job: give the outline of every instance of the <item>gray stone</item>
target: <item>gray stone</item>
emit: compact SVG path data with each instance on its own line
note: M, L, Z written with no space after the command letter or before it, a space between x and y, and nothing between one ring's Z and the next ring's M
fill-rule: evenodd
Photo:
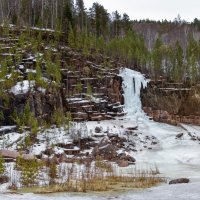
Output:
M170 181L169 184L178 184L185 183L189 183L190 180L187 178L178 178L180 179L175 179Z
M182 133L180 133L176 135L177 140L178 138L182 138L184 134Z
M100 127L96 127L95 129L95 133L100 133L102 131Z

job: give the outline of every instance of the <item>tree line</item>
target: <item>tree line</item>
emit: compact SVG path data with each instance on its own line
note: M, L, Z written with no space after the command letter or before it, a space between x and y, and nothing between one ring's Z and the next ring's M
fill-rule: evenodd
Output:
M95 32L97 36L103 35L106 36L110 34L118 36L125 30L127 30L130 26L130 21L129 17L125 12L122 17L116 10L111 16L104 7L98 3L94 3L92 7L88 10L85 8L83 0L24 0L0 0L0 12L1 10L0 20L1 22L6 19L11 23L20 26L24 26L46 28L54 29L58 28L64 31L68 30L71 25L74 30L78 31Z
M125 12L122 16L117 10L111 14L99 3L94 3L91 8L87 9L85 8L83 0L0 0L0 22L7 21L20 27L24 26L29 27L37 27L43 29L52 29L65 34L66 36L66 42L73 48L81 49L83 53L86 57L90 55L91 51L94 51L121 61L127 66L140 69L141 71L146 72L156 79L163 76L170 80L182 82L189 78L191 83L195 83L199 81L200 69L200 42L195 39L192 33L188 35L186 48L178 41L173 44L169 44L163 41L159 34L154 40L154 44L152 49L148 49L144 39L138 32L134 31L134 23L158 24L162 26L162 31L166 31L171 28L178 28L183 24L187 24L193 28L193 30L198 31L200 30L200 22L197 18L191 23L187 23L178 16L172 23L165 20L156 22L149 20L135 21L131 21L129 17Z

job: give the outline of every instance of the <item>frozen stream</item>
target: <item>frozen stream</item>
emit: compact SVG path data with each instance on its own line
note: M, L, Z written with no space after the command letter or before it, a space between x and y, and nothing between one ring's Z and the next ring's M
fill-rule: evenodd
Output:
M78 193L74 194L68 193L60 193L48 195L42 195L26 194L20 195L4 194L0 195L0 199L3 200L95 200L93 199L100 200L106 200L110 199L123 200L129 200L127 199L134 200L199 200L200 193L199 186L200 188L200 183L198 182L196 183L183 184L175 185L169 185L159 186L154 188L138 191L129 191L121 193L103 193L99 194L99 193L88 194L86 193L82 194Z

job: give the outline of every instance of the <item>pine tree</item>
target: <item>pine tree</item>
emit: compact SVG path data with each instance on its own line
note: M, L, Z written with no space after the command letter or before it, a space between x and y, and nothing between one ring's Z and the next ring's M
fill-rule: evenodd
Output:
M129 16L125 13L124 12L122 19L122 23L123 29L125 32L126 34L130 29L131 31L131 22Z
M183 64L183 51L181 47L179 42L177 42L175 46L175 58L176 56L175 71L176 73L174 78L176 79L174 80L181 81L184 73Z
M153 65L154 71L154 75L157 80L158 76L162 74L162 70L161 72L162 66L162 46L163 44L161 38L158 38L155 42L152 54Z
M88 82L87 86L87 90L86 94L88 99L90 100L92 96L92 87Z
M23 186L28 186L28 187L32 186L36 184L37 177L39 173L40 167L41 169L42 164L36 161L35 159L31 160L24 160L21 156L19 157L18 157L16 162L16 166L20 171L21 169L21 182Z
M200 57L200 53L198 44L196 40L194 39L192 35L189 36L189 41L187 49L187 72L191 78L192 83L196 83L198 79L200 72L199 68L199 64L198 62Z
M4 166L5 162L2 156L0 156L0 175L4 174L5 170L5 164Z
M117 12L119 11L115 11L113 14L113 26L114 30L113 30L115 38L116 36L117 38L120 34L121 24L121 15Z
M102 35L105 39L108 34L108 28L109 20L109 15L107 11L103 6L95 2L90 10L90 19L91 23L90 25L93 30L94 32L95 30L96 36L97 38L101 36Z
M86 13L85 9L86 11L83 0L76 0L76 4L75 8L76 8L77 21L78 29L82 32L84 32L84 28L86 25Z
M73 0L66 0L65 2L63 15L63 19L64 31L67 32L68 32L71 25L72 29L74 29L74 5Z
M71 24L69 24L69 29L68 38L67 42L68 40L68 45L73 48L77 47L76 46L76 41L74 31Z

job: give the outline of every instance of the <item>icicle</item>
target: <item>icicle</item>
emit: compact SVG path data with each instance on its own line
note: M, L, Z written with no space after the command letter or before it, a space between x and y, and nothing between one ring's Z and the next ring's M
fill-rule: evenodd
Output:
M135 82L135 78L133 78L133 83L134 89L134 93L136 93Z

